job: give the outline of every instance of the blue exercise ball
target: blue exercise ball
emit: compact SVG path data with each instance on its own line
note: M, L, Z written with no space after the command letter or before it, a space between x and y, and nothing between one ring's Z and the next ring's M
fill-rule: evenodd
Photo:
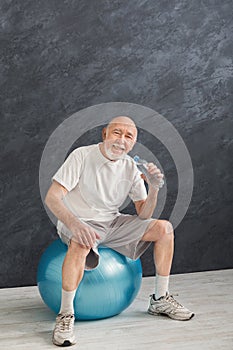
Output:
M140 259L136 260L130 259L107 247L99 247L100 260L98 267L93 270L83 272L84 276L77 290L74 302L75 318L79 320L84 320L101 319L114 316L120 313L130 305L136 296L140 288L142 280L142 268ZM59 238L49 246L42 255L38 266L37 279L37 283L40 294L46 305L57 314L60 311L62 283L62 265L67 251L67 247Z

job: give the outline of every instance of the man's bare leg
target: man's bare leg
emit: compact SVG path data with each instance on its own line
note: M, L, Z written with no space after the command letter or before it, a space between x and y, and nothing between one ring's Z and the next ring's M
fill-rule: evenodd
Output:
M174 233L173 228L170 222L165 220L154 220L149 226L142 239L144 241L149 241L154 242L154 261L155 265L156 273L161 276L169 276L170 274L172 262L174 251Z
M63 263L62 272L62 294L61 307L58 315L56 319L56 323L55 328L53 334L53 344L60 346L67 346L74 345L76 341L73 331L74 319L74 310L73 303L76 291L83 277L85 266L86 258L90 250L71 240L68 250Z
M142 240L146 241L150 241L154 242L154 259L156 274L155 294L151 296L149 305L148 312L153 315L166 315L176 320L187 320L191 319L195 315L191 311L184 307L173 298L173 296L169 295L168 289L169 279L174 251L174 233L173 228L170 222L165 220L154 220L149 226L147 230L142 239Z
M76 290L83 277L85 266L85 264L86 258L91 249L87 248L86 248L75 242L71 240L71 242L68 248L68 250L63 263L62 272L62 288L67 291L71 291Z

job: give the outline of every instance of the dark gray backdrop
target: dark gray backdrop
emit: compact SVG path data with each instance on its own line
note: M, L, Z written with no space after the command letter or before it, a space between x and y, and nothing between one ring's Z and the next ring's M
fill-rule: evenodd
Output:
M115 101L135 103L152 108L167 118L182 136L190 153L194 168L195 184L192 202L184 219L176 230L176 248L172 273L180 273L233 267L232 195L232 134L233 130L232 111L233 70L232 65L233 50L232 37L233 28L232 21L233 4L231 0L214 1L150 0L118 1L54 0L20 1L0 0L1 54L0 58L1 146L1 246L0 287L31 285L36 284L36 270L41 252L56 238L55 229L45 211L40 198L38 178L40 159L46 142L50 135L60 123L77 111L96 104ZM141 132L140 139L154 152L166 171L169 194L163 217L168 217L177 195L177 179L174 165L166 152L151 135ZM77 140L77 146L100 141L100 129L95 129ZM142 258L145 276L154 273L151 249ZM129 206L128 211L133 213L133 207Z

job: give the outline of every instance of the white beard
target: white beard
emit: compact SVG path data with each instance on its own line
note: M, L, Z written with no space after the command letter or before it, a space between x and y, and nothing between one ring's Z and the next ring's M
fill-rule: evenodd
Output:
M124 158L126 154L124 146L115 142L113 143L108 142L110 141L104 141L103 143L105 154L106 152L107 157L111 160L118 160ZM116 151L116 154L113 150L114 147ZM117 153L119 150L119 154Z

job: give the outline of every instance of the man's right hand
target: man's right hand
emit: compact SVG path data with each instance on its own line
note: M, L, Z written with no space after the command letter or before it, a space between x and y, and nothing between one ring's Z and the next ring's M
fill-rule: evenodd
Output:
M83 246L89 248L93 248L96 241L96 239L100 239L101 238L89 225L85 224L78 220L74 220L76 221L70 226L71 231L73 234L72 240L73 240Z

